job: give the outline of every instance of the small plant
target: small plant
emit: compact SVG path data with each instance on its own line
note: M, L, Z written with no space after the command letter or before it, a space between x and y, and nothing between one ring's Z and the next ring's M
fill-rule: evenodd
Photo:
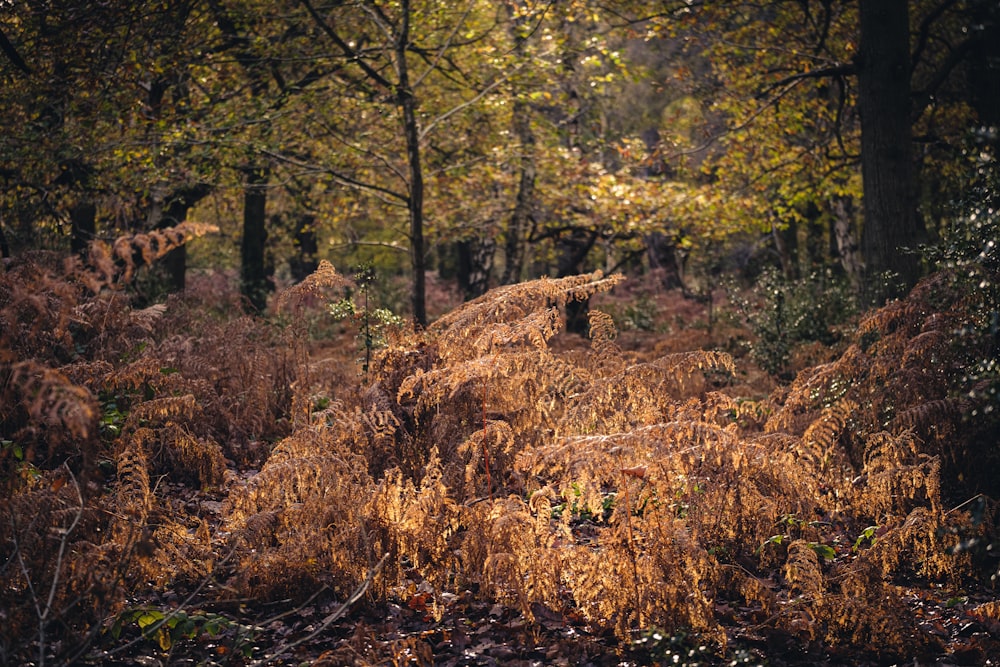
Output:
M36 479L42 474L27 458L27 453L22 445L14 441L6 439L0 439L0 461L10 458L13 459L12 472L12 477L16 476L22 480ZM1 480L6 483L6 478Z
M232 643L231 650L247 658L251 657L253 646L253 629L218 614L196 611L188 613L183 610L163 610L155 608L141 607L120 613L106 633L116 641L121 637L126 628L135 627L141 632L142 638L155 644L163 651L170 651L176 644L201 638L207 640L231 634Z
M880 526L872 525L864 529L854 542L852 550L856 552L860 550L863 544L867 541L870 545L874 545L877 538L877 532Z
M635 330L651 332L656 330L657 306L655 302L649 295L644 294L639 296L633 301L626 305L616 323L621 330Z
M387 335L392 328L403 325L403 320L387 308L372 308L370 304L370 291L376 279L375 269L368 265L360 268L355 274L354 279L361 293L363 301L360 309L352 298L346 297L330 306L329 313L338 321L350 320L359 330L358 337L359 343L364 356L360 359L363 373L367 374L370 367L372 352L386 345Z

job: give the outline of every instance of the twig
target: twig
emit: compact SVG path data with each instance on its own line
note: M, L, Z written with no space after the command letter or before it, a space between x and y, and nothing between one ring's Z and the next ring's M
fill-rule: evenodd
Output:
M253 663L254 667L270 663L287 654L300 645L313 639L346 613L350 606L359 600L366 592L374 578L382 568L389 557L389 553L385 553L378 563L369 571L365 579L345 602L340 605L334 612L327 616L313 632L281 648L275 653Z

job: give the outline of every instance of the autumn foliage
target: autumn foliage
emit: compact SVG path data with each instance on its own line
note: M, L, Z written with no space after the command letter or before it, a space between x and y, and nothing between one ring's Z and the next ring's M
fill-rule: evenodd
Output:
M563 305L614 289L624 278L599 272L501 287L459 307L419 332L396 331L362 377L355 368L312 353L303 317L313 303L338 299L352 282L325 262L310 279L278 296L271 319L211 315L194 289L153 308L133 311L121 287L138 267L131 253L114 252L124 270L109 270L98 247L93 264L33 254L8 261L0 275L0 483L1 609L0 654L4 662L70 662L101 646L115 650L111 631L139 595L171 587L197 591L201 600L262 604L307 598L319 590L342 601L363 587L366 605L409 604L440 620L450 600L469 595L516 609L529 627L551 612L574 618L624 653L643 630L695 633L719 655L735 644L758 646L763 659L771 637L789 637L798 645L885 661L949 651L914 610L914 591L975 590L985 571L973 544L986 544L994 517L993 500L975 493L995 490L983 472L998 452L968 420L987 400L963 373L992 343L971 333L956 345L954 331L974 331L976 313L947 273L926 278L908 297L865 315L837 359L801 371L793 383L764 395L740 396L735 378L746 361L713 349L623 351L611 316L592 309L589 340L577 345L563 333ZM339 664L396 659L388 643L343 647ZM995 624L997 607L967 598L962 613ZM214 495L216 504L179 501L176 489ZM281 656L277 640L256 657ZM979 653L997 649L986 634Z

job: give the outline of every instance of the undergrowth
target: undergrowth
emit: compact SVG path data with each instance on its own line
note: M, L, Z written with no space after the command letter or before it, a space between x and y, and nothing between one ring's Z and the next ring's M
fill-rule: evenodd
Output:
M886 661L933 653L942 647L906 608L902 582L964 587L982 573L961 541L984 534L994 515L991 500L975 518L964 498L994 491L974 461L996 458L995 445L968 437L967 421L989 399L965 370L989 353L990 339L976 324L975 303L946 272L925 279L907 298L865 315L838 359L806 370L764 399L747 400L732 391L736 360L722 351L623 351L611 316L592 309L586 346L559 345L565 304L613 288L623 277L589 274L501 287L446 314L422 332L385 329L385 348L367 347L364 377L308 355L304 309L339 301L353 284L326 262L305 282L277 296L272 319L202 317L189 294L143 310L132 310L121 284L131 275L97 250L89 264L29 256L9 262L0 275L0 483L3 487L0 533L0 662L71 663L136 613L126 601L147 590L209 583L220 599L262 601L305 598L323 588L344 600L364 583L370 604L406 599L419 582L431 616L442 616L447 599L468 592L518 609L529 624L544 610L574 614L628 646L643 637L695 637L691 646L720 656L735 636L727 606L747 608L757 630L784 633L804 645L862 652ZM169 495L176 488L213 491L225 499L216 520ZM955 345L955 330L971 331Z

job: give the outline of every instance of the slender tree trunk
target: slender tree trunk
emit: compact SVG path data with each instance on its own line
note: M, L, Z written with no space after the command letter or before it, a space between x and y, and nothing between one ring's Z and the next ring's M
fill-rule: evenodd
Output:
M2 216L0 216L0 258L6 258L10 257L10 248L7 240L6 235L3 229Z
M557 263L557 277L565 277L577 274L582 271L583 264L598 238L596 233L583 230L574 230L567 235L557 239L556 244L559 253ZM568 301L566 305L566 331L582 335L586 335L588 328L588 321L589 301Z
M798 229L796 223L791 222L783 228L772 222L772 238L777 252L784 277L790 280L797 278L798 258L799 254L798 241Z
M861 120L861 155L864 201L864 224L861 241L861 250L865 265L864 298L870 305L897 295L881 285L881 274L888 271L897 274L905 286L911 286L919 276L920 267L917 255L900 251L905 247L914 247L924 239L924 229L916 211L914 166L912 162L908 0L863 0L859 3L861 30L858 58L859 104Z
M241 247L241 292L255 311L262 312L266 307L268 293L271 288L265 254L267 234L266 227L266 208L267 186L269 171L266 166L256 165L246 168L246 182L244 188L244 206L243 235Z
M427 327L425 274L426 266L423 227L423 201L424 193L419 126L416 110L417 103L410 85L406 53L409 46L409 26L412 12L409 0L403 0L401 25L396 46L396 60L398 83L398 102L401 108L407 151L409 178L408 204L412 279L413 283L411 297L414 322L417 327Z
M835 240L837 253L845 273L854 291L858 292L860 288L863 268L858 252L858 247L854 230L854 205L851 199L844 197L838 197L833 201L832 234Z
M647 237L646 242L647 251L651 268L662 271L662 285L668 290L685 288L683 273L683 264L678 255L677 243L662 233L654 232Z
M501 283L506 284L518 282L522 276L525 253L525 239L531 219L536 179L535 152L535 137L531 127L531 121L527 105L519 99L513 103L513 129L520 146L519 170L520 174L514 209L507 229L505 245L505 265Z

